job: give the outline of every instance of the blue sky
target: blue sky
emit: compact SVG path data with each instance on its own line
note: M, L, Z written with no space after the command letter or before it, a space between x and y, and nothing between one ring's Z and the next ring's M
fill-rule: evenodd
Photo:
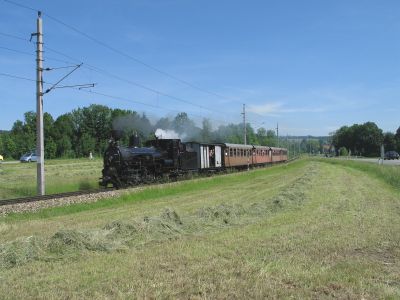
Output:
M43 98L45 110L56 117L73 109L95 103L144 112L153 120L162 116L174 116L179 111L184 111L199 123L203 117L210 118L214 126L241 122L242 103L246 104L249 122L256 128L262 126L271 130L278 123L282 135L326 135L343 125L372 121L385 131L395 131L400 125L400 1L313 1L309 0L297 1L192 1L188 0L92 1L28 1L14 0L21 4L44 11L43 19L46 67L60 67L83 62L83 66L73 73L62 85L97 82L96 87L89 90L61 89L53 90ZM14 37L29 38L36 25L36 12L0 0L0 73L35 79L35 45ZM0 76L0 129L10 129L15 119L23 119L23 113L35 109L35 82ZM54 18L120 51L116 53L57 22ZM44 81L55 82L66 73L68 68L44 73ZM113 99L99 94L112 95ZM97 73L93 67L103 70Z

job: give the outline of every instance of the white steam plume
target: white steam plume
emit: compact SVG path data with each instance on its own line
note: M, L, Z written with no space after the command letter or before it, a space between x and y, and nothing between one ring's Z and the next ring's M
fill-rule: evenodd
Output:
M155 132L155 136L160 139L182 139L179 135L178 133L173 130L165 130L158 128Z

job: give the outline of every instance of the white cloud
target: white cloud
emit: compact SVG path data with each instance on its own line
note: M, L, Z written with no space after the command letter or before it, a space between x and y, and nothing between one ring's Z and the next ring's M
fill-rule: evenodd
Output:
M283 104L278 102L269 102L264 104L258 105L250 105L247 109L248 112L251 112L264 115L268 115L280 113L282 110L282 108Z
M247 108L248 112L251 112L263 115L275 116L280 114L289 113L309 112L310 113L318 113L327 111L328 110L324 107L299 107L291 108L285 107L284 103L276 102L269 102L264 104L258 105L252 105Z

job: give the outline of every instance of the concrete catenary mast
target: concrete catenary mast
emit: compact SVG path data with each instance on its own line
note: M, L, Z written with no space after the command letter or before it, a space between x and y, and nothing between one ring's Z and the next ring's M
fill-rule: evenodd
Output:
M32 36L36 36L37 43L36 41L37 48L36 52L37 56L36 61L36 98L37 102L36 111L37 134L36 141L37 171L37 195L45 195L45 184L44 161L44 142L43 119L43 79L42 75L43 69L43 45L42 22L41 13L39 10L37 21L37 32L32 34Z
M247 132L246 123L246 119L245 104L243 104L243 111L242 113L243 117L244 133L244 145L247 145Z

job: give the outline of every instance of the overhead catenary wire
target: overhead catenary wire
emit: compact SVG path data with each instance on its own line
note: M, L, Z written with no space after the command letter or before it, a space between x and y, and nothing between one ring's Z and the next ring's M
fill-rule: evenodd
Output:
M129 79L124 78L119 75L114 74L108 71L98 67L91 64L85 63L82 67L97 73L116 79L142 88L150 91L159 95L165 96L179 101L187 103L187 101L178 98L152 88L149 88L141 84L135 82ZM74 61L79 62L80 60L65 53L45 45L45 49L49 51L60 55ZM206 109L213 112L217 112L221 114L226 114L226 112L221 112L217 110L213 109L212 110L196 104L189 102L188 104L194 105L201 108ZM266 117L254 112L248 112L248 113L256 115L263 118Z
M33 79L20 76L7 73L0 73L0 77L1 76L17 79L23 80L27 81L36 82L36 79Z
M47 13L42 10L42 15L57 23L62 25L67 28L75 32L97 44L109 50L133 61L144 66L149 69L153 71L163 75L192 88L207 94L220 98L233 101L233 99L208 90L193 84L172 74L154 66L142 60L124 52L98 39L79 29L74 26L70 25ZM2 0L8 3L33 11L37 11L39 10L10 0Z
M178 112L178 113L182 112L181 110L173 109L157 105L153 105L148 103L141 102L136 100L131 100L126 98L108 94L94 91L90 90L80 90L83 92L97 95L109 98L126 102L139 104L150 107L158 109L160 109L172 112ZM219 119L217 121L217 119L205 117L201 115L195 114L190 112L186 112L186 114L192 116L204 119L209 119L217 123L222 123L226 124L227 123Z
M7 47L1 46L0 45L0 49L6 50L8 51L17 53L26 55L31 56L35 56L35 54L28 52L15 49Z
M16 39L24 41L29 42L29 40L25 38L18 36L2 32L0 32L0 35L15 39Z
M166 111L175 112L181 112L180 110L174 109L169 108L157 105L154 105L147 103L118 96L105 93L98 92L90 90L83 90L78 86L64 86L67 87L82 92L96 95L101 96L108 98L125 102L138 104L149 107L157 109L161 109ZM34 79L24 77L7 73L0 73L0 76L3 76L15 79L23 80L27 81L36 82L36 80ZM226 122L212 118L207 118L201 115L196 114L189 112L187 112L188 115L204 119L209 119L217 123L226 123ZM44 81L43 84L50 85L54 85L54 83ZM62 85L58 88L65 88Z
M136 83L130 80L126 79L102 69L92 65L88 64L85 67L90 70L107 76L115 78L146 89L147 87ZM152 92L157 93L157 95L161 95L173 98L179 101L184 101L188 104L194 105L193 103L165 93L151 88L147 89ZM179 112L180 110L169 109L164 107L147 104L143 102L135 101L130 101L126 101L127 102L131 102L143 105L154 108L158 108L166 110L175 112ZM13 52L30 56L35 56L35 54L28 52L22 51L15 49L0 46L0 49L2 49ZM75 58L60 51L48 47L44 47L48 50L68 58L75 61L80 61ZM21 79L34 82L36 80L10 74L0 73L0 75L10 77L10 78ZM94 94L96 94L115 99L124 100L123 98L102 93L98 93L91 91L84 91ZM187 113L190 115L202 118L207 118L214 121L218 123L226 123L221 120L216 119L202 116L191 113ZM72 62L61 60L54 58L49 58L47 59L73 64ZM53 68L55 69L64 68L68 68L72 66L64 66L66 67ZM52 85L48 82L43 81L44 84ZM202 106L196 105L198 107L208 109ZM25 39L25 41L30 42L30 41ZM215 112L215 109L210 111ZM65 87L70 87L69 85ZM47 70L48 68L43 69Z
M178 97L174 96L170 94L156 89L134 81L126 78L124 78L119 75L115 74L103 69L93 65L85 63L83 66L85 68L103 75L119 80L132 85L162 96L164 96L177 101L198 107L199 108L210 111L214 113L216 112L219 113L224 114L224 112L209 108ZM61 52L61 51L56 50L45 46L45 49L63 56L76 61L80 61L79 60Z
M46 13L42 13L50 19L64 26L77 33L98 44L110 50L134 61L150 69L173 79L195 89L217 97L234 102L239 104L243 104L243 102L233 98L224 96L204 89L192 84L169 73L159 69L147 63L124 52L109 45L102 41L97 39L82 31L73 26L66 23ZM266 117L262 115L255 112L249 112L260 117ZM137 85L146 89L148 88L140 84L134 83L132 84ZM198 106L202 108L209 110L209 109L204 107ZM153 92L158 92L155 90L150 90ZM171 97L168 95L164 95L163 96ZM179 101L175 96L175 100ZM87 67L91 67L88 64ZM162 91L160 94L162 95Z
M0 49L6 50L12 52L22 54L29 56L35 56L36 58L36 54L11 48L2 46L0 46ZM46 57L45 61L46 60L48 60L55 61L67 64L73 64L73 62L63 60L52 57Z
M162 70L149 64L118 49L117 49L98 39L73 26L66 23L52 16L45 12L41 14L54 21L62 25L92 41L120 55L130 59L145 66L150 69L164 75L169 77L177 81L187 85L193 88L204 92L214 96L222 98L227 99L233 102L242 103L233 99L232 97L226 97L194 85L189 82ZM118 79L160 95L188 104L213 112L219 112L214 109L210 109L204 106L196 104L186 100L155 89L122 77L97 67L88 65L86 66L89 70L91 68L95 72ZM23 8L33 11L39 11L36 9L28 6L14 1L8 0L3 0L3 1L14 5ZM261 117L265 117L254 112L252 113L260 116ZM25 40L25 39L14 36L19 39ZM226 114L226 112L220 112L218 113ZM71 62L62 61L65 63L69 63Z
M26 5L20 4L20 3L8 0L3 0L3 1L14 5L23 8L33 11L37 12L38 10L33 8Z

